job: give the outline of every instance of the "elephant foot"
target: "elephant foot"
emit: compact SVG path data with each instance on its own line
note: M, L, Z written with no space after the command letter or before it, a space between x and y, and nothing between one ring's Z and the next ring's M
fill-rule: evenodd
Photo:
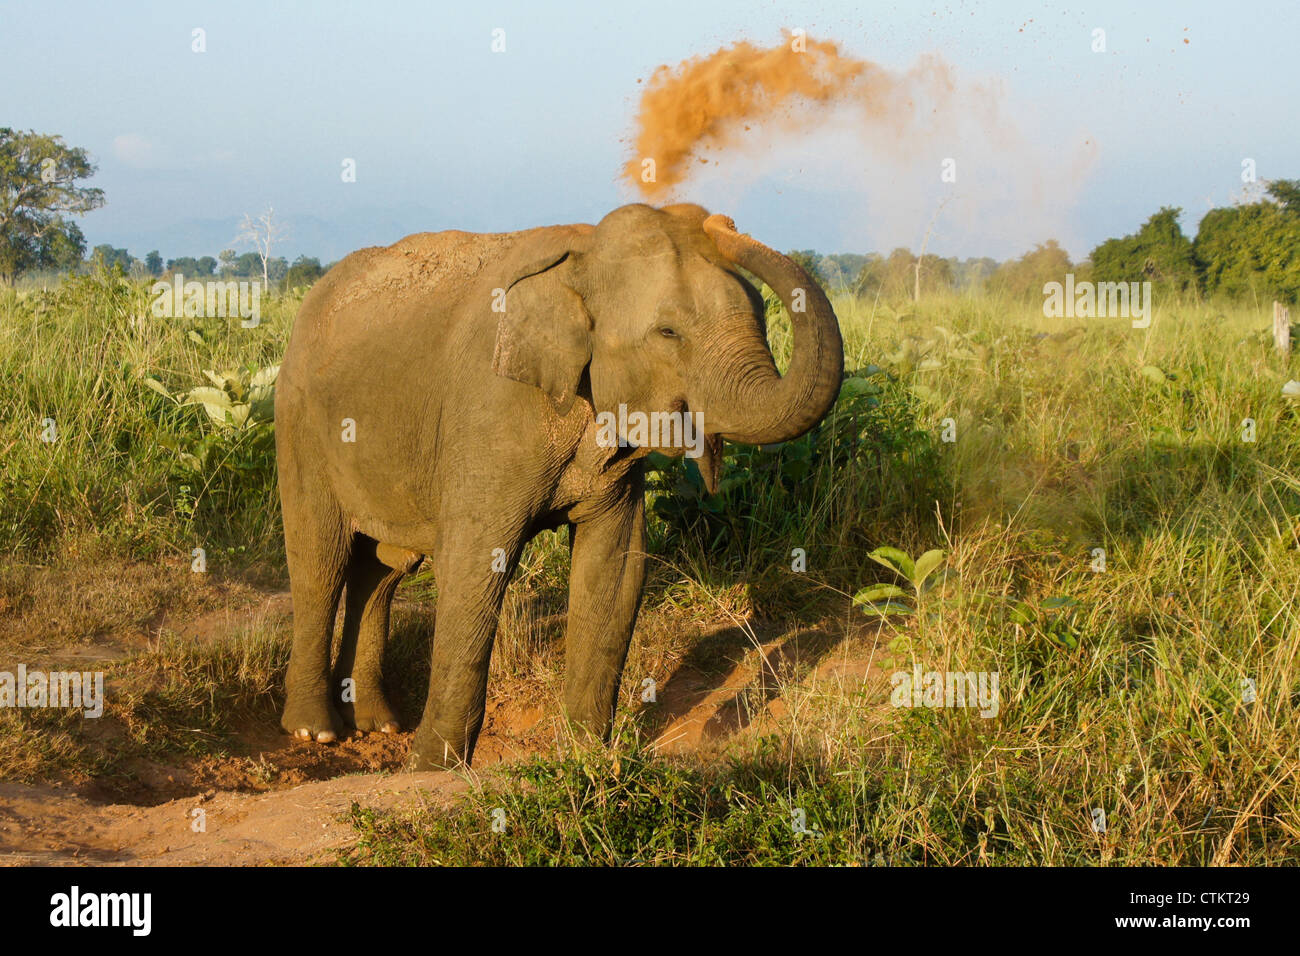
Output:
M607 743L610 739L614 722L611 713L601 708L592 708L588 706L572 705L567 710L569 729L575 740L593 743Z
M472 744L461 741L458 745L436 733L418 729L412 744L411 751L404 765L405 771L448 770L468 768L472 755Z
M367 732L378 732L388 734L398 733L401 728L400 721L382 691L375 688L357 687L355 695L355 702L343 702L339 708L339 714L345 727Z
M326 699L319 698L291 697L287 700L281 723L282 729L302 740L314 740L320 743L334 742L341 735L342 725L339 717Z

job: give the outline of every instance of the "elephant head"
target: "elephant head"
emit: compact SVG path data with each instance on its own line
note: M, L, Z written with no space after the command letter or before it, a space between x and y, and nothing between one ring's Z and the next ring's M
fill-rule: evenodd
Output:
M494 367L499 374L543 389L564 412L585 388L597 413L694 413L706 435L699 464L709 491L716 491L722 438L756 445L797 439L821 420L836 400L842 376L843 354L837 319L823 291L797 263L737 231L731 220L691 204L657 208L635 203L612 211L594 228L569 230L544 257L518 271L508 290L498 329ZM767 345L762 297L738 270L741 266L773 288L790 314L794 333L793 355L786 375L779 374ZM682 454L685 449L650 442L636 453Z

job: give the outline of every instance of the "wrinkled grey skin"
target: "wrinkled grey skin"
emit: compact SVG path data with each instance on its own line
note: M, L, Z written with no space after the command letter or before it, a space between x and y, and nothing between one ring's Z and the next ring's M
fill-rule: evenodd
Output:
M489 659L508 580L527 541L540 530L569 526L572 564L566 650L565 703L569 718L602 739L608 734L645 575L644 458L652 448L601 447L594 413L615 410L701 412L709 441L699 464L709 486L716 487L722 439L764 444L793 439L813 427L833 405L842 375L842 346L836 318L820 289L798 266L696 206L628 205L590 226L551 227L504 235L419 234L385 249L361 250L334 267L304 300L279 376L276 400L278 470L294 611L294 637L282 726L301 737L330 742L347 728L393 732L399 721L382 693L381 661L392 597L401 578L428 557L437 580L438 604L428 697L408 765L414 769L468 764L483 720ZM739 264L764 280L791 310L795 344L791 367L782 378L766 344L760 296L736 269ZM346 590L342 651L331 669L330 642L340 595ZM354 697L345 700L344 680L351 677Z

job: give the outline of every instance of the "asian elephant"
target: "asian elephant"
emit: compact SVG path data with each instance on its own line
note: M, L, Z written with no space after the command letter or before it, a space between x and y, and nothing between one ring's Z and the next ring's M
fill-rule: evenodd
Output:
M565 707L572 722L607 738L640 601L645 565L644 458L651 450L681 456L680 434L665 426L655 438L626 425L640 413L703 422L698 461L709 490L716 489L723 439L760 445L795 439L816 425L833 405L842 380L843 350L836 316L821 289L799 266L697 205L616 208L596 225L557 226L504 234L424 233L345 257L304 299L279 375L275 404L278 475L295 622L282 727L301 738L331 742L346 728L395 732L399 721L382 693L381 664L391 601L400 579L430 558L439 593L428 695L407 766L416 769L468 764L484 718L489 659L508 582L527 540L542 530L569 526L571 577L565 656ZM789 371L782 377L767 346L762 299L738 266L767 282L790 311L795 341ZM344 606L341 652L331 668L331 638L341 594Z

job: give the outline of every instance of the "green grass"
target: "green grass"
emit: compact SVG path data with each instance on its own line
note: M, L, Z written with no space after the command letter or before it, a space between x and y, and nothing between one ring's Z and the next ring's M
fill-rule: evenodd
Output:
M248 370L279 363L298 299L268 301L259 328L242 329L237 321L218 319L155 319L150 313L147 286L101 271L66 281L55 290L20 294L0 291L0 456L0 553L46 557L90 536L108 544L113 551L148 558L163 553L188 555L194 547L205 547L214 563L279 565L282 551L275 493L272 432L268 425L233 433L208 422L200 406L180 407L144 385L144 377L159 379L173 394L205 383L204 370ZM55 442L41 441L47 418L54 421Z
M635 716L626 714L619 744L530 762L476 789L455 809L402 815L355 812L358 843L345 862L580 863L1275 863L1300 859L1296 742L1300 737L1300 408L1280 395L1300 366L1271 352L1266 310L1197 301L1158 303L1150 329L1133 329L1127 320L1045 320L1039 307L982 295L946 295L911 305L835 297L854 383L834 415L810 437L774 450L729 448L725 495L704 497L690 466L664 462L653 478L649 611L709 614L715 608L787 623L864 614L848 598L866 585L901 582L867 555L883 544L914 554L940 547L947 557L910 612L878 619L887 667L999 672L1001 712L987 721L966 710L891 710L887 685L834 694L786 686L790 716L773 735L739 738L722 761L665 757L636 740ZM46 292L0 294L0 554L13 563L69 563L102 556L175 561L204 545L214 573L284 579L269 425L231 436L193 408L179 408L141 384L149 374L174 393L203 383L203 369L247 371L278 363L298 300L270 299L261 326L147 318L145 288L101 274ZM198 664L162 647L132 666L156 672L157 697L135 703L151 728L177 722L220 732L233 703L267 707L283 664L282 649L248 651L256 665L239 677L231 662ZM517 581L492 676L525 678L554 635L536 619L563 610L568 563L563 542L547 534L528 549ZM0 724L0 734L28 733L23 760L31 775L66 760L77 731L74 718L35 733ZM771 337L782 365L789 350L789 325L774 318ZM822 836L796 837L790 815L798 808ZM42 418L55 417L61 440L40 442ZM1108 832L1092 833L1090 812L1105 809ZM792 549L806 549L807 572L791 572ZM493 809L506 810L506 833L491 831ZM196 472L180 452L202 458Z
M84 720L79 711L36 709L0 709L0 762L4 778L27 782L67 776L77 781L92 777L120 784L133 776L132 764L141 759L175 760L179 758L230 754L229 744L241 721L256 717L273 722L275 712L269 705L276 700L288 661L288 642L285 635L254 628L221 643L197 644L174 634L165 634L146 651L123 661L77 668L104 672L104 714L95 720Z

